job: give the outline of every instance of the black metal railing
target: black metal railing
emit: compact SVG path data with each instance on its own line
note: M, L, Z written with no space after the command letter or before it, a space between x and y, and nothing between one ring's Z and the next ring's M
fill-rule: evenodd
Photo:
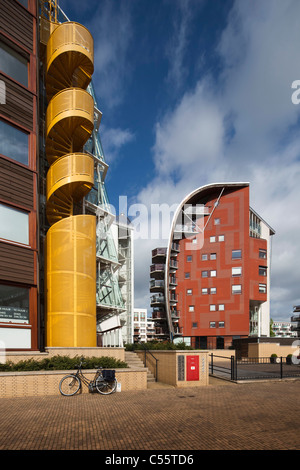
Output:
M158 377L157 379L158 373L158 360L149 349L145 348L144 349L144 364L146 368L147 366L147 354L149 354L155 361L154 372L154 376L156 383L158 379Z

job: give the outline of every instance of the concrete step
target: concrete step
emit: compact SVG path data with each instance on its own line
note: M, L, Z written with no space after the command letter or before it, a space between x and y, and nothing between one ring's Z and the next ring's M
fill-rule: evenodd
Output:
M128 365L129 368L145 368L143 361L139 358L137 354L134 352L125 351L125 361ZM155 377L147 367L147 383L151 383L155 382Z

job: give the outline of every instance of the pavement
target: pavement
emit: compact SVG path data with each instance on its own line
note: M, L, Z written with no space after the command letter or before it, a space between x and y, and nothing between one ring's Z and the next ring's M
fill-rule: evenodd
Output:
M64 397L60 395L45 397L4 398L0 402L0 450L36 451L63 450L80 450L103 451L96 454L105 458L109 455L116 459L127 451L126 455L135 455L140 451L149 451L156 456L166 451L172 451L172 456L184 452L199 456L199 451L210 450L300 450L300 425L299 406L300 380L267 381L246 383L232 383L210 377L210 384L206 387L176 388L155 384L146 390L138 391L123 391L107 396L96 394L83 394L72 397ZM159 464L164 462L152 461L151 463ZM114 451L113 455L107 451Z

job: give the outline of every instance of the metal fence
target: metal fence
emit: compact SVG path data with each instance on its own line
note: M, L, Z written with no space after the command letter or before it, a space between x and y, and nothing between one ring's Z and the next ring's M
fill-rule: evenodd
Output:
M293 361L285 357L278 357L275 359L269 357L257 358L250 358L236 359L235 356L228 357L210 354L210 366L209 370L211 375L214 376L234 381L245 380L252 380L267 379L300 377L300 360Z

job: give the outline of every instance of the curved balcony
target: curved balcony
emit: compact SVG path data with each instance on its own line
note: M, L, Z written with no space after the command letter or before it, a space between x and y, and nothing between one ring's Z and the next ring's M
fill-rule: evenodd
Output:
M47 45L46 60L46 88L48 99L55 95L58 91L71 86L77 87L85 89L90 82L94 69L94 50L93 39L90 33L84 26L74 22L63 23L56 27L49 38Z
M72 215L73 211L73 203L82 199L90 190L94 183L94 162L92 157L86 154L78 153L66 155L56 160L47 173L47 219L51 225L61 219Z
M151 297L151 306L163 305L165 302L165 297L161 295L155 295Z
M150 283L150 292L163 292L164 290L164 284L165 286L164 280L151 280Z
M94 127L94 102L92 96L86 91L79 88L68 88L57 93L51 100L48 105L46 116L46 155L49 163L51 164L58 158L68 153L77 152L81 151L83 146L91 135Z

